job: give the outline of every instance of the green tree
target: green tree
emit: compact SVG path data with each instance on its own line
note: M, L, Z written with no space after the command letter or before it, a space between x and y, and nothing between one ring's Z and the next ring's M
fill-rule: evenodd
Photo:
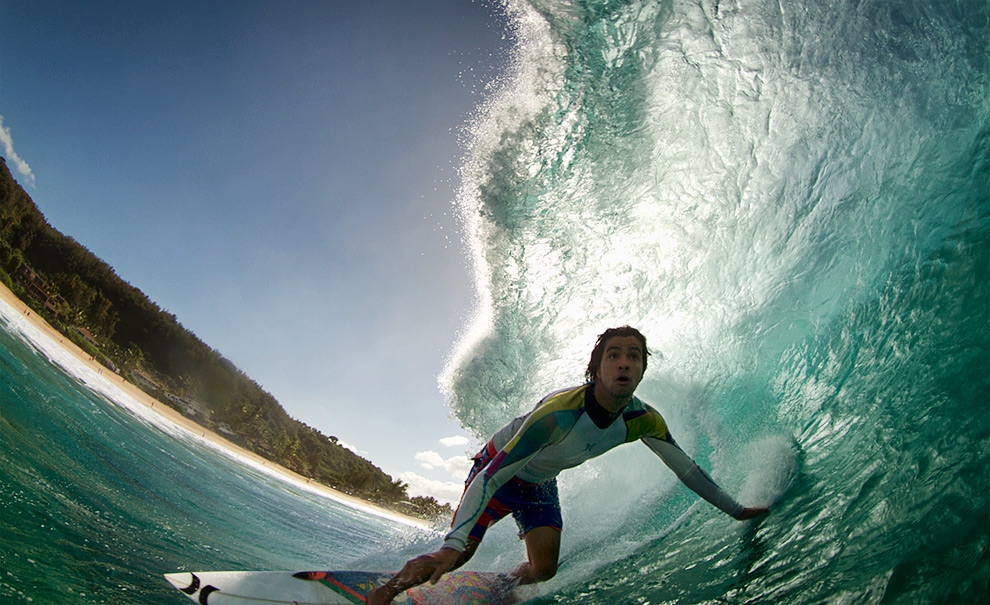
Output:
M138 373L150 376L159 386L142 387L183 412L185 407L175 401L184 397L207 411L206 417L196 416L208 429L224 423L234 432L230 439L260 455L328 485L377 501L396 505L407 498L405 484L394 480L369 461L340 446L336 437L328 437L290 417L274 397L180 324L175 316L162 309L139 290L121 279L113 269L81 244L53 228L9 172L4 160L0 157L0 278L8 285L20 267L26 264L47 282L52 294L59 294L62 301L55 327L70 335L73 324L85 327L98 338L100 358L133 378Z

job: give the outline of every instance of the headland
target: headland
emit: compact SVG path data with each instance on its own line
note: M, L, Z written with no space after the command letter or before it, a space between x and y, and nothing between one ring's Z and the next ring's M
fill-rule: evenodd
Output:
M27 319L40 333L94 371L105 376L113 375L112 381L122 392L154 412L167 422L207 441L216 447L229 453L234 457L249 461L255 466L266 470L290 483L300 485L342 504L379 516L417 527L428 528L429 524L424 520L381 507L375 504L336 490L298 474L234 443L198 424L121 377L117 376L53 327L42 317L22 301L0 282L0 300Z

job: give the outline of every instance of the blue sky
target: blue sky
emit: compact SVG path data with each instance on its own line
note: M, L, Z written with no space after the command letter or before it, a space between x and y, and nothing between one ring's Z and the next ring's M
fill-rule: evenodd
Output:
M473 309L473 279L454 209L462 129L503 65L509 43L502 14L494 2L373 0L179 2L0 0L0 149L12 171L54 227L76 239L274 395L293 417L337 437L418 492L456 500L465 471L466 435L451 418L435 381Z

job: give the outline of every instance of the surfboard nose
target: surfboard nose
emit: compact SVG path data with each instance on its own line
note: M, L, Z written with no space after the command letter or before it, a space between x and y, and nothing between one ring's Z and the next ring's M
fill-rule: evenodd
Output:
M200 588L200 580L195 574L188 572L178 572L172 573L164 574L165 579L176 588L188 595L194 594Z

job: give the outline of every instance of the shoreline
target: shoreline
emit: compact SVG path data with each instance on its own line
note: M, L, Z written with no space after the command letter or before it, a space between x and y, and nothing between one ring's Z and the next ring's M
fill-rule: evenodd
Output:
M0 298L45 336L84 365L106 377L117 377L112 383L125 394L141 404L167 422L209 442L213 446L228 453L232 457L241 458L253 464L269 470L283 480L311 490L346 506L405 524L430 529L429 522L375 504L336 490L292 471L238 445L191 420L164 403L154 398L119 375L114 374L52 326L21 300L6 286L0 282Z

